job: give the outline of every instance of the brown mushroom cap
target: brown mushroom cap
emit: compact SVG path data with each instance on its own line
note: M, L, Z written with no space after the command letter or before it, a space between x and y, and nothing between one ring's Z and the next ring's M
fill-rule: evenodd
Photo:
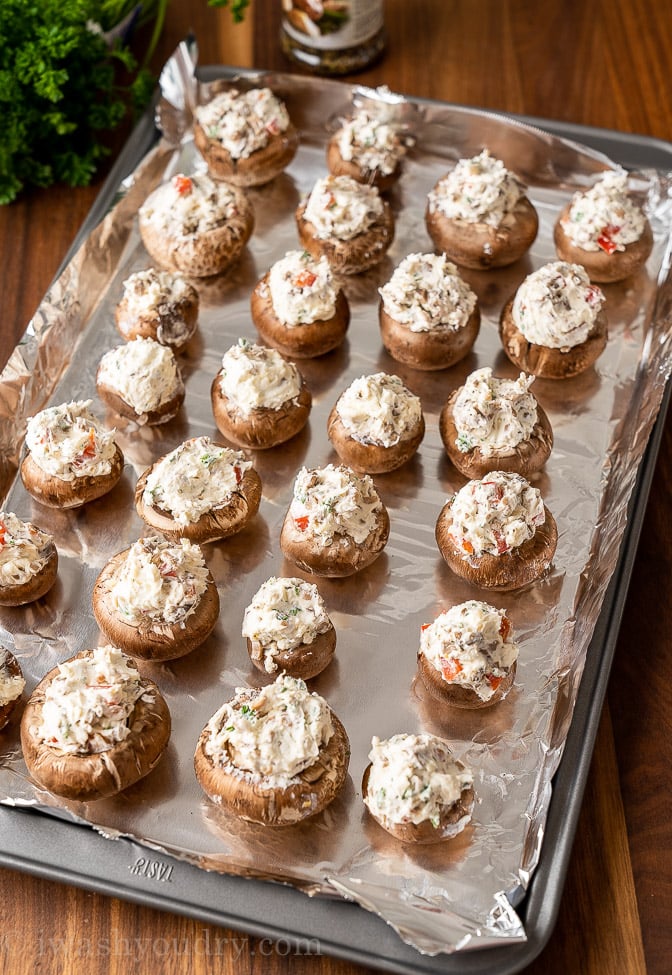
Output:
M598 313L594 326L587 339L583 342L566 350L539 345L529 342L514 323L512 309L515 296L512 296L503 307L500 318L499 333L505 353L512 362L527 373L546 379L562 379L574 377L592 367L606 347L608 335L607 319L603 309Z
M267 183L286 168L295 156L299 143L299 136L295 127L290 123L284 131L269 135L267 145L254 151L248 157L234 158L218 139L209 137L198 120L194 120L194 143L206 162L210 175L215 179L226 181L240 187L258 186Z
M204 748L207 737L207 728L201 733L194 757L196 777L207 796L241 818L266 825L280 826L293 824L319 813L336 798L343 786L347 775L350 753L348 736L340 720L331 712L333 733L316 762L298 775L285 787L268 786L263 777L232 767L215 764Z
M239 447L257 449L268 449L285 442L301 431L308 421L312 404L312 395L303 378L298 396L286 402L276 409L263 407L255 408L245 415L223 391L218 372L211 386L211 401L214 418L218 429L226 438Z
M651 227L647 219L641 236L635 241L626 245L624 251L617 250L610 254L603 250L587 251L573 243L564 230L563 221L567 219L571 205L571 201L563 209L554 226L554 241L558 257L562 260L583 266L588 274L590 280L599 283L611 283L629 278L644 265L653 248L653 236Z
M41 738L42 714L47 689L59 672L58 666L47 673L34 690L24 710L21 723L21 740L24 758L30 774L50 792L67 799L89 801L112 796L132 785L145 776L156 766L168 743L171 729L170 710L154 682L143 676L139 680L151 700L138 699L128 721L130 733L125 739L104 752L87 754L68 753L49 745ZM91 651L86 651L76 656L88 655Z
M208 573L206 588L192 613L182 622L159 624L149 619L137 623L129 623L116 614L109 601L110 592L116 581L117 574L125 562L130 549L126 549L113 557L101 571L94 585L92 597L93 612L100 629L111 643L133 657L155 661L174 659L184 656L202 644L215 626L218 618L220 605L218 591L212 576Z
M357 274L367 270L383 260L394 238L395 226L393 211L387 201L383 201L383 211L367 230L348 240L332 237L324 239L317 236L314 225L305 219L306 201L299 205L296 212L296 223L301 244L314 258L326 257L335 273Z
M40 570L32 575L23 583L4 585L0 585L0 606L11 607L21 606L34 601L46 594L52 587L56 581L58 569L58 553L54 543L50 542L46 550L46 561Z
M10 677L23 677L21 666L15 656L6 648L0 646L0 660L6 669ZM10 719L12 714L19 703L21 696L20 694L18 697L4 704L0 704L0 731L6 726Z
M200 299L197 290L189 285L185 296L177 300L163 301L160 311L135 313L127 296L122 297L115 309L115 324L122 337L129 342L138 338L150 338L177 351L183 348L196 331L200 306Z
M425 845L452 838L462 832L470 820L476 795L472 786L462 790L459 800L455 803L442 809L440 814L438 826L434 826L429 820L424 820L419 823L396 823L387 819L379 818L367 807L370 814L382 828L397 839L404 843ZM371 769L371 762L364 771L362 782L362 793L365 797L368 793L368 786Z
M538 527L532 537L515 548L500 555L485 553L478 555L468 555L458 547L451 536L452 518L452 505L448 501L442 509L437 520L435 531L436 542L443 559L455 574L478 587L496 591L508 591L519 588L541 577L550 565L556 550L558 536L556 521L545 505L545 522Z
M115 444L115 453L111 460L111 468L109 473L97 476L86 475L78 477L71 481L67 481L45 472L35 463L29 451L23 461L20 470L22 480L27 491L36 500L49 507L70 509L79 507L100 497L111 491L120 479L123 471L124 457L119 447Z
M397 361L423 371L430 371L448 368L464 358L471 350L479 334L481 318L479 306L476 304L465 325L457 330L441 326L425 331L412 331L409 326L396 320L387 313L381 300L379 308L379 321L382 340L387 351Z
M335 404L330 412L327 423L327 431L328 437L343 463L360 473L378 474L396 470L414 456L424 436L425 430L425 418L421 415L416 427L404 438L395 444L388 446L371 443L364 443L354 438L345 427Z
M505 217L497 228L481 222L469 222L460 218L448 218L437 209L426 208L425 219L427 230L436 248L458 265L474 269L487 269L507 266L520 259L531 246L537 235L539 222L537 212L527 197L523 196L517 202L512 212Z
M181 272L193 277L206 277L222 273L238 260L254 228L254 215L252 206L242 191L234 187L236 194L236 214L221 225L200 233L185 235L164 233L159 230L139 212L139 228L142 241L149 255L161 266L169 270Z
M376 186L381 193L390 190L400 177L402 169L402 164L400 159L391 173L384 173L378 169L371 169L365 168L353 160L344 160L339 145L340 132L336 132L328 141L326 153L327 166L330 173L336 176L346 175L361 183Z
M260 335L267 344L285 355L295 358L313 358L324 354L336 348L343 342L349 326L350 318L350 310L348 301L343 291L338 290L334 313L331 318L294 326L287 326L279 320L273 307L268 280L268 271L254 289L251 298L251 311L252 319Z
M542 468L550 455L553 444L553 434L549 418L541 406L537 402L537 420L528 439L519 443L515 448L497 451L490 454L484 454L478 445L465 452L461 451L456 444L458 434L454 418L454 405L462 387L453 392L441 411L439 422L440 435L447 454L454 466L469 479L478 479L491 472L497 470L520 474L528 479Z
M327 667L333 658L336 645L336 631L330 621L328 629L316 635L312 641L286 650L280 650L272 656L276 667L273 673L283 672L294 678L299 678L305 681L315 677ZM251 640L246 639L248 653L253 664L257 669L268 676L269 674L264 665L264 648L255 649Z
M513 685L517 667L516 660L507 670L491 697L484 701L471 686L446 680L424 653L419 650L418 655L418 670L424 684L433 698L441 704L468 710L479 709L489 707L504 699Z
M312 534L298 529L288 510L281 531L280 546L284 555L304 571L322 577L347 577L367 567L380 555L388 540L390 528L389 514L382 504L376 515L376 525L369 535L362 543L357 543L350 535L336 534L329 545L325 546Z
M96 386L99 397L108 407L120 416L133 420L140 425L157 425L170 420L177 414L185 398L185 390L181 384L170 398L166 400L157 407L144 413L137 413L134 407L125 400L114 387L96 378Z
M254 469L249 469L244 473L241 483L223 506L212 509L204 514L196 521L183 525L177 522L168 511L157 506L145 504L143 495L147 479L155 465L151 465L141 476L136 484L135 499L136 509L141 518L149 525L171 540L184 538L199 544L224 539L242 530L256 514L260 505L262 489L261 479Z

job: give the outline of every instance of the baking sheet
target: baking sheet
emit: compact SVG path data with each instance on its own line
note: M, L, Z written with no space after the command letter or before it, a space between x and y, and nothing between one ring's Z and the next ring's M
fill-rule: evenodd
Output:
M429 432L421 448L421 471L410 477L383 478L392 517L401 531L392 549L388 548L385 574L373 573L364 593L357 578L358 605L341 585L328 584L329 599L349 642L339 640L339 675L320 689L347 723L353 743L352 787L341 815L342 830L330 830L339 837L339 857L353 843L354 853L330 880L393 922L409 940L424 952L479 945L501 936L510 942L525 936L501 891L517 903L536 864L550 792L548 783L563 746L587 643L616 557L638 461L653 423L669 366L667 284L656 287L657 272L667 273L666 256L669 219L664 205L658 211L657 247L649 264L649 276L633 294L615 293L611 304L619 309L608 357L597 365L598 384L574 383L574 400L550 388L545 401L536 383L535 392L554 420L563 463L550 470L542 490L557 518L560 505L574 509L574 521L564 529L554 572L543 585L500 601L517 622L523 620L527 674L521 685L534 690L485 729L454 728L426 713L426 702L415 694L413 675L419 625L437 613L439 600L454 598L457 589L429 544L417 546L416 531L430 530L446 494L463 483L444 463L436 428L438 411L448 393L477 364L496 364L505 371L496 341L496 311L501 298L512 285L510 273L488 275L481 283L490 329L478 339L476 361L441 376L405 374L389 359L384 367L399 374L422 396ZM439 730L479 761L484 798L478 810L476 828L466 847L452 847L443 863L426 863L427 858L400 857L384 836L370 836L357 793L370 735L415 729L419 719L428 730ZM76 355L77 383L87 388L82 363L100 354L115 337L108 324L112 289L137 258L137 243L120 232L120 224L137 209L138 191L158 176L167 158L175 166L172 154L161 147L132 182L123 201L101 230L108 267L86 254L86 285L73 305L80 269L72 263L41 311L47 334L63 329L51 347L40 337L40 351L55 349L82 325L84 333ZM107 829L138 835L161 848L227 869L237 866L248 873L262 851L267 876L279 862L284 876L323 890L325 869L331 871L337 856L325 863L324 833L297 870L293 850L303 850L311 829L294 840L285 836L269 854L248 831L215 822L214 845L198 834L198 849L167 841L161 812L175 809L172 793L157 796L155 787L130 799L95 805L95 819ZM72 582L88 592L98 566L122 546L119 535L110 531L110 505L98 505L101 510L68 517L59 534L59 549L66 552L71 579L64 578L50 619L38 619L38 640L30 627L13 626L10 634L26 660L34 660L35 680L52 664L44 661L50 651L60 660L98 634L81 606L67 603ZM440 106L424 105L428 138L421 145L442 148L441 132L467 146L467 140L498 132L502 145L529 148L526 158L539 167L540 181L532 195L544 214L541 239L532 254L534 265L548 258L549 226L558 196L566 196L573 178L583 177L606 164L602 158L544 138L491 116ZM377 280L351 283L356 310L350 335L347 363L312 377L318 408L311 419L310 442L304 446L308 464L325 462L324 417L340 389L365 368L379 367L381 352L369 311ZM264 195L263 219L273 227L273 236L252 241L252 268L242 268L239 280L226 280L224 293L212 296L213 315L200 323L204 344L190 379L198 392L199 378L216 371L216 354L228 347L222 340L255 333L232 328L245 320L245 286L256 279L275 256L272 248L284 249L284 238L276 235L276 214ZM292 478L275 463L269 469L264 501L268 534L264 530L261 563L242 567L249 595L277 566L277 537ZM211 669L225 689L252 676L236 641L240 625L229 619L215 641L225 661L234 660L231 671ZM430 160L426 148L408 167L402 194L420 200L436 166L446 164L443 152ZM307 187L323 165L320 138L315 136L292 171L291 197ZM158 678L163 690L170 680L171 707L176 702L206 698L203 685L185 687L186 667L179 662L162 670ZM322 140L324 117L333 118L347 109L351 91L329 82L323 92L334 100L331 114L311 101L304 128L314 134L318 118ZM368 690L381 686L381 657L369 652L372 634L385 656L383 671L397 713L383 701L381 720L390 726L373 728ZM231 576L240 570L240 550L213 553L214 573L227 595L242 581ZM199 807L197 792L183 775L189 767L171 756L170 780L189 810ZM423 231L417 208L404 224L395 244L398 260ZM531 827L506 846L513 833L506 817L515 818L522 804ZM133 439L135 472L158 445ZM366 709L346 675L357 673L366 656L361 684L367 688ZM482 876L495 877L495 910L500 902L504 924L492 917L492 890ZM651 173L645 177L653 199L664 190L664 183ZM578 465L575 452L577 437L595 463ZM387 648L391 625L396 668L391 683ZM588 593L580 583L587 560L595 568ZM111 272L111 276L96 295L86 294L93 273L96 284ZM205 432L210 418L187 409L190 420L198 414L199 432ZM301 87L308 82L283 76L275 84ZM521 759L511 755L521 740L531 748ZM542 642L549 650L546 673L537 651ZM541 776L530 789L531 776L542 754ZM212 863L221 853L222 836L227 846L225 862ZM123 519L127 503L122 497L114 513ZM123 522L125 531L138 530L132 516ZM464 918L465 898L471 900L474 911ZM597 520L596 531L581 534L583 527ZM597 488L584 467L600 474ZM204 824L213 823L208 810L201 807ZM448 944L446 937L447 920L455 922ZM178 838L194 840L193 819L192 828ZM198 713L198 731L210 712ZM619 421L626 412L631 422L626 429ZM506 781L513 768L521 781ZM415 886L412 903L408 898L409 883ZM339 822L337 809L327 825ZM401 715L413 726L400 727ZM33 801L14 794L11 801ZM576 497L585 504L576 514ZM201 658L201 677L209 676ZM606 454L609 469L599 467ZM76 814L90 815L90 810L75 809ZM566 479L576 494L567 494ZM579 475L587 474L589 490ZM500 799L507 790L506 808ZM11 767L11 753L4 766Z

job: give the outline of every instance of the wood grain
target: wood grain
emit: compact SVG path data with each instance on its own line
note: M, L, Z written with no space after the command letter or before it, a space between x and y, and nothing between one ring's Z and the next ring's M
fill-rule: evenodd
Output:
M656 470L602 720L559 917L550 942L524 975L669 975L672 950L669 905L672 901L672 773L669 762L672 607L672 528L668 511L672 478L672 424L668 421ZM565 120L669 139L672 135L672 5L651 0L425 0L420 3L386 0L387 52L382 62L351 80L475 107ZM0 970L19 975L41 971L71 975L164 972L362 975L367 969L331 958L288 954L286 945L263 942L245 935L5 870L0 871ZM36 308L102 184L104 171L89 189L34 191L0 212L0 277L3 295L0 357L2 363ZM253 0L253 12L243 25L232 27L228 12L209 9L204 0L172 0L156 60L157 69L190 30L197 34L201 63L225 63L279 70L297 70L282 57L278 43L280 3L275 0Z

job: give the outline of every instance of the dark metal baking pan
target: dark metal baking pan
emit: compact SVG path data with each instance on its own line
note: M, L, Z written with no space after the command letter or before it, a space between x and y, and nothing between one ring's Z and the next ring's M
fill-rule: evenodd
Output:
M480 975L510 975L528 965L542 950L555 924L570 856L621 619L670 396L668 383L630 503L630 514L618 561L591 643L561 764L555 777L540 859L519 912L527 932L528 942L449 955L425 956L408 947L380 918L344 901L310 898L288 886L206 872L193 865L155 852L128 839L108 840L91 828L25 809L0 806L0 865L275 940L303 954L329 954L390 972ZM672 146L661 140L540 119L517 117L521 121L598 150L628 168L672 170ZM111 206L120 183L157 139L151 110L142 118L111 171L64 264ZM198 72L205 81L221 75L226 69L211 67Z

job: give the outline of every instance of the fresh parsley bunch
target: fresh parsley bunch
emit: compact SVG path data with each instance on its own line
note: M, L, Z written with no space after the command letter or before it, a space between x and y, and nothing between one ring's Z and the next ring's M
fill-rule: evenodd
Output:
M75 187L89 184L102 158L110 152L102 137L120 124L131 108L147 104L155 81L146 67L161 30L169 0L37 0L0 0L0 204L12 201L26 185L47 186L60 182ZM134 25L152 19L155 27L141 67L129 44ZM234 21L241 21L248 0L207 0L213 6L230 6Z

